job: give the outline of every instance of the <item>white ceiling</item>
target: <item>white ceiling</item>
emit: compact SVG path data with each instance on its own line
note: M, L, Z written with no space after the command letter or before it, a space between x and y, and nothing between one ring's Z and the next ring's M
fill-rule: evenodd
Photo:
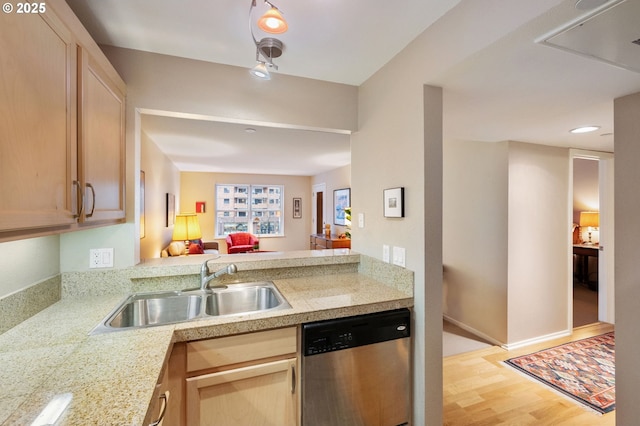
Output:
M275 61L279 67L278 73L355 85L360 85L422 33L446 18L457 33L433 32L435 55L442 58L438 75L425 83L443 86L445 95L445 138L484 141L510 140L605 151L613 151L613 98L640 91L640 74L627 64L639 63L640 45L629 46L629 37L640 40L640 0L611 0L597 10L579 10L574 7L576 0L348 0L272 0L282 11L289 24L289 32L278 36L285 44L284 54ZM249 32L249 0L192 0L185 2L170 0L67 0L98 43L251 68L255 63L255 48ZM145 116L142 128L176 164L181 170L227 171L225 164L238 164L230 155L247 158L247 154L268 146L268 152L262 152L261 163L248 166L247 170L264 173L311 175L349 163L349 135L174 118ZM448 50L452 40L462 39L470 45L479 40L490 40L480 51L469 49L469 53ZM572 135L567 130L587 124L601 125L600 131L584 135ZM207 153L196 158L174 148L176 143L199 147L194 152ZM474 34L465 32L467 18L483 24L485 30ZM612 52L624 52L627 58L612 55L618 66L592 58L608 55ZM552 36L548 43L563 44L563 50L539 43ZM245 127L254 127L257 133L245 133ZM296 158L296 149L303 149L305 155ZM569 49L584 51L570 54Z

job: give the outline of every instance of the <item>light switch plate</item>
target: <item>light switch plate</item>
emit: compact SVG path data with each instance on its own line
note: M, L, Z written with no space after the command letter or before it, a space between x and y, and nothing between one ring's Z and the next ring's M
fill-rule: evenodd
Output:
M358 216L358 224L359 228L364 228L364 213L359 213Z
M398 266L405 267L405 248L397 247L393 247L392 251L393 253L393 264Z
M385 244L384 246L383 244L383 251L382 258L383 256L383 261L389 263L390 261L390 250L389 246Z

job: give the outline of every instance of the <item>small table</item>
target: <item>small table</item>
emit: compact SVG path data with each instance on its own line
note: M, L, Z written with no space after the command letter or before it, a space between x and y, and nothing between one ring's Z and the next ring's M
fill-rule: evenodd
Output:
M589 279L590 274L589 271L589 257L594 257L598 260L599 250L599 246L596 244L591 245L585 244L573 245L573 254L578 256L578 265L577 271L573 271L575 276L579 282L587 284L591 290L598 291L598 286L597 267L595 272L596 278L594 282Z

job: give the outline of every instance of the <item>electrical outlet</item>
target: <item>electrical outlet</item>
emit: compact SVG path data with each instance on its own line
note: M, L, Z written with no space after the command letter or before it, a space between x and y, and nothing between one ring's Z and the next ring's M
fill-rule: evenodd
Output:
M383 244L383 252L382 257L383 255L383 261L389 263L390 261L390 250L389 246L385 244L384 246Z
M405 267L405 248L397 247L393 247L392 252L393 250L393 264L398 266Z
M113 252L114 254L114 248L104 248L100 249L90 249L90 261L89 268L100 268L113 267L114 263Z

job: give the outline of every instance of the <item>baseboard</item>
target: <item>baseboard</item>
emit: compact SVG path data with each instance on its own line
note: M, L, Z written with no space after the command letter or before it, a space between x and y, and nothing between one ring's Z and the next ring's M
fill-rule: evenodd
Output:
M517 342L505 344L501 345L502 348L510 351L516 349L536 344L545 342L551 340L568 336L572 334L571 329L545 335L536 337L531 339L528 339Z
M466 331L473 334L478 337L494 345L498 346L502 346L504 342L501 342L469 326L446 315L443 315L443 318L449 322Z

